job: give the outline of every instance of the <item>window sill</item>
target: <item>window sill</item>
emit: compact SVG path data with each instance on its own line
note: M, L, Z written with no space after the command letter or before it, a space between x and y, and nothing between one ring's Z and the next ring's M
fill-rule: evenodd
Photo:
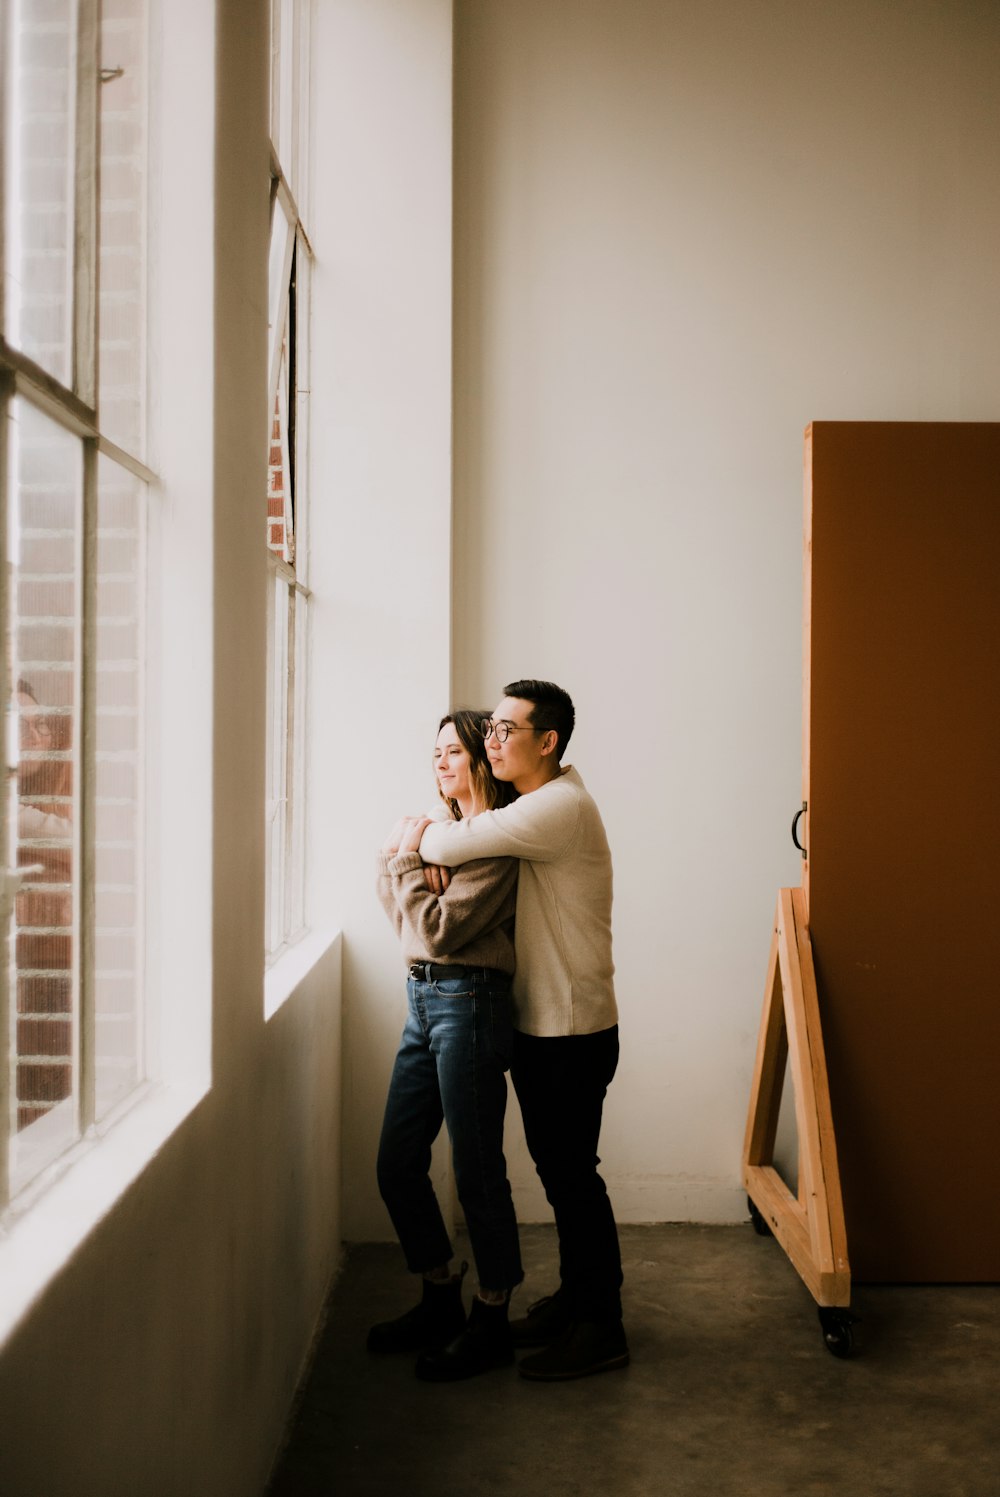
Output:
M327 928L308 932L294 945L288 948L265 973L264 990L264 1006L265 1020L270 1020L285 1003L308 974L322 959L339 938L340 930Z
M0 1222L0 1282L4 1290L0 1305L0 1348L40 1294L209 1090L206 1084L150 1086L106 1132L96 1130L72 1149L48 1172L14 1199Z

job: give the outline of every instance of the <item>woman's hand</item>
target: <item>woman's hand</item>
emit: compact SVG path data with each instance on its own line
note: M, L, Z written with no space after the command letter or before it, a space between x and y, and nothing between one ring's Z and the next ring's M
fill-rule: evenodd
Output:
M389 855L395 855L399 850L400 842L410 818L400 818L396 823L383 844L381 851Z
M411 852L419 852L420 842L425 828L431 824L431 818L427 817L413 818L403 818L403 831L399 841L397 850L400 855Z

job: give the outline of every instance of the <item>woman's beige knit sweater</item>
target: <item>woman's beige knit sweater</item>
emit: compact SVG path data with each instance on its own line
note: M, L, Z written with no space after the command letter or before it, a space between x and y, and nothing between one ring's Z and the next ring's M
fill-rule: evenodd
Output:
M513 937L518 869L517 859L500 857L478 858L457 869L447 890L438 897L425 888L421 856L416 852L394 855L378 854L377 893L399 936L405 963L418 962L485 967L511 974L515 966Z

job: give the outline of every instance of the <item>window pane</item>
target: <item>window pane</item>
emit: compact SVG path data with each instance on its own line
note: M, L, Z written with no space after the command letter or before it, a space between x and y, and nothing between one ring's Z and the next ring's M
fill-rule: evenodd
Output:
M147 157L145 45L145 0L116 0L115 5L104 5L101 35L101 112L99 366L100 423L103 434L129 452L144 455L145 329L145 266Z
M294 388L289 393L288 439L292 471L294 476L293 555L297 580L308 586L308 514L310 343L310 293L311 259L301 235L297 241L294 255L291 294L292 305L290 318Z
M135 1086L140 1077L141 912L140 847L140 730L142 637L140 600L142 583L145 486L111 461L102 458L99 468L97 547L97 690L95 741L95 1003L96 1115L100 1117Z
M268 337L269 375L273 387L275 364L285 332L289 287L294 241L294 225L288 218L281 197L277 196L273 202L268 275L268 308L269 330Z
M269 267L269 363L272 416L269 450L269 476L267 500L267 545L287 561L294 562L293 527L293 472L290 458L291 368L293 353L291 347L295 322L292 298L295 234L279 195L273 206Z
M3 126L6 183L5 322L7 341L22 350L66 386L72 384L74 200L77 6L74 0L4 0L8 15L9 83Z
M269 453L269 469L267 503L267 525L268 547L289 562L293 564L295 553L289 434L288 353L283 348L279 374L278 389L273 417Z
M12 1183L16 1189L72 1140L76 1130L75 1083L77 1038L76 835L78 800L76 701L80 662L76 617L79 599L78 569L82 466L80 443L22 400L11 405L8 522L8 667L12 693L7 705L8 786L6 867L23 869L23 886L16 899L5 970L13 1001Z

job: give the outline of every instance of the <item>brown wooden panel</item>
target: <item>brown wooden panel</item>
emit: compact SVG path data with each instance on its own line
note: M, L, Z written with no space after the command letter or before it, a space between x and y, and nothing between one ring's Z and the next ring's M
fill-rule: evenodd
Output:
M809 913L854 1280L1000 1281L1000 976L997 861L1000 844L1000 423L819 423L807 432L807 474L811 467L811 557L807 717Z

